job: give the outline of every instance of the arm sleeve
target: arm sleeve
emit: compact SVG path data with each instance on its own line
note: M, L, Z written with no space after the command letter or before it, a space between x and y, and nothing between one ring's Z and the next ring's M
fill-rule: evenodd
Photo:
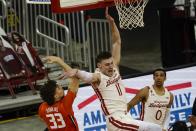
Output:
M73 91L68 90L67 94L64 99L65 99L64 102L65 107L67 107L67 110L70 106L70 110L71 109L74 101L76 97L76 93L72 92Z
M170 108L167 108L165 120L163 124L163 129L167 130L169 126L170 118Z

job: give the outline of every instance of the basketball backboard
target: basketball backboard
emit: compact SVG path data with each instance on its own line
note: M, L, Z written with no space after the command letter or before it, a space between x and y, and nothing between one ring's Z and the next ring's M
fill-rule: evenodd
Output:
M143 19L144 9L149 0L51 0L51 3L52 11L56 13L65 13L77 11L94 9L97 8L104 8L107 6L115 5L118 12L120 23L120 28L129 29L140 27L143 27L144 25Z
M106 8L104 7L114 5L114 1L112 0L51 0L51 4L52 10L54 13L65 13L84 10L87 10L99 8Z

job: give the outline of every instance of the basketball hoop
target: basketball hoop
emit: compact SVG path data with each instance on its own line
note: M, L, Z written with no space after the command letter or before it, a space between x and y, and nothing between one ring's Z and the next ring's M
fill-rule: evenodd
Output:
M114 0L116 8L118 12L120 25L120 28L126 29L130 29L138 27L143 27L144 25L143 19L144 9L146 5L148 2L148 0Z

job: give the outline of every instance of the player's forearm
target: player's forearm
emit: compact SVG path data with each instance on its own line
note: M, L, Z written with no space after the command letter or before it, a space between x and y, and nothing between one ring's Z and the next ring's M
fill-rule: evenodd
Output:
M128 111L133 107L139 103L140 102L142 102L142 97L139 95L141 95L140 92L141 94L141 90L134 98L130 100L131 101L127 104L128 106L127 107Z
M112 43L115 44L121 44L121 39L119 31L114 21L111 21L110 23L111 27L112 37Z
M110 21L111 28L112 34L112 45L113 43L112 48L112 55L114 59L114 63L115 65L119 65L121 56L121 39L120 34L116 25L114 21Z
M73 92L77 92L79 87L79 79L75 77L72 77L70 80L70 85L69 83L68 89Z
M119 44L113 44L113 48L112 46L113 50L112 48L112 54L114 62L115 65L119 65L121 57L121 45Z
M131 100L128 104L127 102L127 111L128 111L134 106L131 102Z
M73 69L61 59L60 58L55 62L57 63L66 71Z

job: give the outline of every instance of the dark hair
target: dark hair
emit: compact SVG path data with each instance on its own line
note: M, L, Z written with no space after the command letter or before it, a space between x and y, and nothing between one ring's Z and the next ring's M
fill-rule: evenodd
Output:
M169 128L171 129L172 127L172 130L170 131L188 131L188 126L187 128L186 122L182 121L177 121Z
M48 105L50 105L54 104L55 100L54 101L54 96L57 86L57 82L53 80L49 80L43 85L44 86L40 88L40 95L43 100L43 101L47 102Z
M157 71L161 71L164 72L165 78L166 76L166 70L162 68L158 68L153 71L153 76L155 76L155 74Z
M15 44L16 42L16 40L15 40L13 35L15 35L19 37L20 42L22 42L26 41L24 37L20 34L17 32L12 32L11 35L12 40Z
M108 59L112 57L112 54L109 52L102 52L97 56L96 60L96 64L102 61L103 60Z

